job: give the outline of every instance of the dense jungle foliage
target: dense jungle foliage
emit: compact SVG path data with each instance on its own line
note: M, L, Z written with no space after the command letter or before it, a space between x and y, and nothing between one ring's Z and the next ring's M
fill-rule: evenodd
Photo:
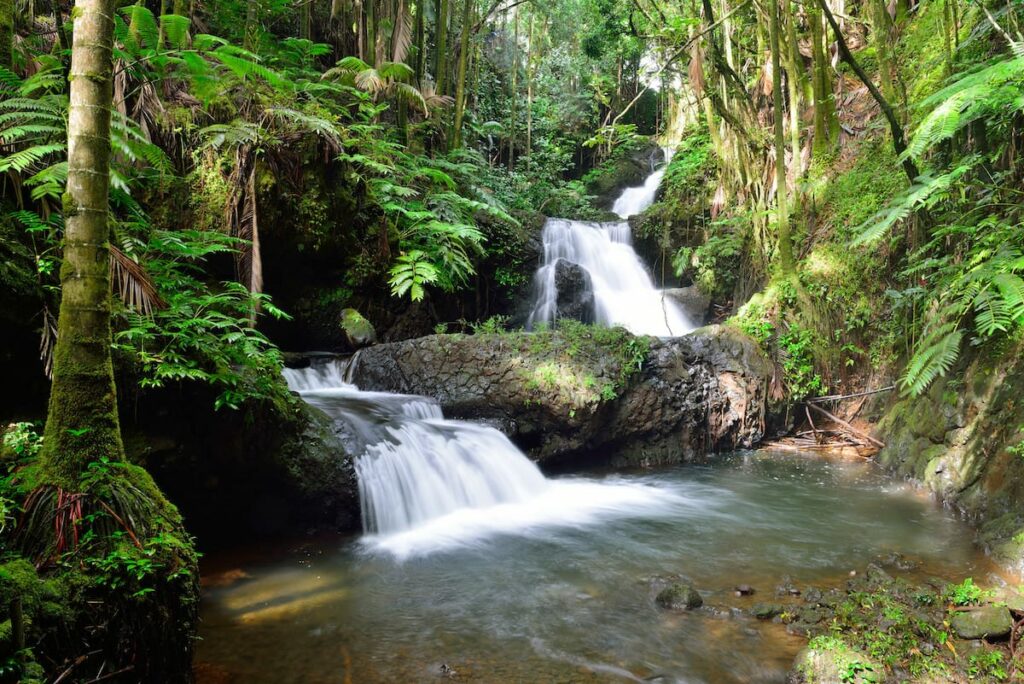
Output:
M897 379L900 392L915 397L970 358L1015 348L1024 327L1024 232L1021 224L1024 13L1019 3L957 0L690 0L323 0L78 0L0 0L0 367L7 389L0 406L5 423L0 512L0 681L91 681L115 671L148 681L188 681L199 578L190 528L143 468L127 456L121 434L139 421L133 407L202 400L204 412L244 413L255 404L290 411L281 373L286 351L319 347L350 352L365 321L388 341L448 330L491 333L522 324L545 215L600 221L614 192L643 179L660 144L676 148L656 203L632 223L637 243L661 286L695 285L712 300L710 320L731 322L758 340L779 366L778 395L798 399Z

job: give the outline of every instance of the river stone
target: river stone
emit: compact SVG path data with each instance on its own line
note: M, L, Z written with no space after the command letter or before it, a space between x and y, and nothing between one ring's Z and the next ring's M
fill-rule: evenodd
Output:
M664 290L664 294L679 304L689 319L697 325L702 325L707 321L711 302L711 298L703 293L698 286L693 285L685 288L673 288Z
M357 349L374 344L377 340L376 332L372 324L361 314L356 309L346 308L341 313L341 326L350 345Z
M595 306L592 282L589 272L581 266L560 258L555 265L555 282L557 290L556 311L556 318L565 318L577 320L586 323L593 323L595 316Z
M686 610L698 608L703 604L703 600L698 592L689 585L678 583L674 583L662 591L656 596L656 601L661 607L672 610Z
M1008 607L995 605L987 605L958 613L951 620L951 626L958 636L964 639L1001 638L1009 634L1013 626L1013 620Z
M785 608L782 604L766 603L758 603L751 608L750 613L756 618L762 620L768 620L778 616L785 612Z

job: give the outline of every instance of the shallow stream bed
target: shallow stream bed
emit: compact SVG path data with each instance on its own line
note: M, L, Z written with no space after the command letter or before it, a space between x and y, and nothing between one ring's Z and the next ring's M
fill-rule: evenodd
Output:
M836 584L877 557L898 553L921 564L915 575L984 578L994 569L972 545L973 530L927 499L864 462L831 462L809 455L756 452L716 457L713 463L638 473L556 479L558 496L447 520L442 526L398 539L333 538L213 555L205 559L205 590L197 660L199 682L551 682L634 681L730 683L781 682L804 640L788 635L781 625L759 622L737 610L774 599L776 587L787 577L797 586ZM676 614L656 607L654 596L670 577L683 577L703 594L704 608ZM601 496L621 490L605 504L588 500L585 514L574 514L572 496L588 497L597 483ZM743 583L756 588L752 597L736 597L733 588Z

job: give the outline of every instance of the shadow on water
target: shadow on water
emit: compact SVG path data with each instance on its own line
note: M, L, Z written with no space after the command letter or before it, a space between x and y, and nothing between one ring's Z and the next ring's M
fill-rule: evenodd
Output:
M865 463L830 462L798 454L736 453L707 464L625 475L555 478L551 488L602 485L605 493L619 487L650 494L645 500L630 499L587 516L486 529L462 543L440 544L398 557L387 545L356 538L307 540L294 547L208 557L197 670L201 682L409 682L443 680L454 670L457 682L544 682L639 681L727 683L781 682L801 642L778 626L746 618L741 609L774 596L775 588L787 577L798 586L836 584L877 556L899 552L920 562L919 576L983 576L992 569L972 545L972 530L943 510ZM682 576L703 594L705 608L678 614L658 609L653 599L665 580ZM736 597L732 588L747 583L758 591L753 597ZM473 525L496 513L475 511ZM502 520L524 512L502 512Z

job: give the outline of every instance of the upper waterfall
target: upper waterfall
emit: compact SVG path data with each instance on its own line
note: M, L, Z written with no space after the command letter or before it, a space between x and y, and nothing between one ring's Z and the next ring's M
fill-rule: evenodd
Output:
M598 223L552 218L547 221L543 229L544 261L534 277L535 302L526 326L531 329L541 323L551 323L564 316L570 299L575 297L574 309L580 307L580 293L569 292L564 285L564 274L569 264L583 270L585 277L576 281L577 287L583 281L583 305L592 308L594 322L605 326L621 325L633 333L667 337L684 335L695 328L678 303L656 288L649 272L632 246L631 228L628 221ZM649 175L643 185L625 189L613 204L613 211L624 219L643 211L653 203L667 166L667 161ZM671 150L665 150L666 161L671 159Z

